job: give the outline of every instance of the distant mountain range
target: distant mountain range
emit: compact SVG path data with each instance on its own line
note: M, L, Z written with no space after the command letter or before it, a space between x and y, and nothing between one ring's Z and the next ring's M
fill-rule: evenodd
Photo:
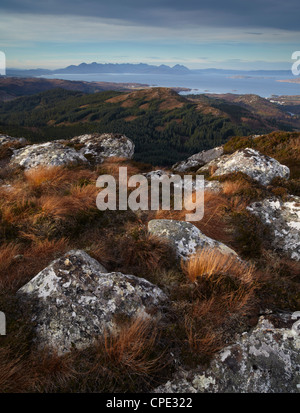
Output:
M67 67L53 70L43 69L21 69L7 68L7 76L22 77L28 77L45 76L63 74L81 74L112 73L125 74L123 73L144 74L157 74L180 75L214 73L226 73L234 75L238 75L267 76L273 75L276 76L285 76L291 74L290 70L253 70L249 71L235 70L226 70L210 68L211 69L202 69L192 70L182 65L178 64L172 67L165 65L154 66L143 63L136 64L124 63L105 63L105 64L93 62L94 63L82 63L78 65L71 65Z
M54 70L40 69L31 69L27 70L17 69L7 69L7 76L23 76L27 77L60 74L84 74L107 73L125 73L148 74L174 74L178 75L182 74L186 74L190 72L190 70L184 66L180 65L176 65L172 67L165 65L156 66L142 63L138 64L114 64L110 63L104 64L94 62L89 64L86 63L82 63L78 65L72 65L67 67Z

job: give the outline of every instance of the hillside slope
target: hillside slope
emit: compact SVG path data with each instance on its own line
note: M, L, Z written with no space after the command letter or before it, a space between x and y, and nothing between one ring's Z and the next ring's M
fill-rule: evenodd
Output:
M291 116L283 108L264 99L255 97L260 103L258 107L239 101L230 102L222 97L199 95L184 97L167 88L151 88L130 92L122 92L111 91L89 94L81 92L55 89L31 96L0 104L0 125L2 132L17 136L23 136L34 142L67 138L85 133L98 132L122 133L131 137L136 146L135 160L164 165L170 165L194 153L224 144L230 137L266 133L278 130L294 130L300 128L299 116ZM260 109L263 105L269 109L267 111Z
M71 81L59 79L29 78L7 77L0 77L0 102L10 101L23 96L30 96L39 93L58 88L73 91L78 91L86 93L94 93L109 90L125 91L148 86L143 84L131 83L96 82L75 81Z

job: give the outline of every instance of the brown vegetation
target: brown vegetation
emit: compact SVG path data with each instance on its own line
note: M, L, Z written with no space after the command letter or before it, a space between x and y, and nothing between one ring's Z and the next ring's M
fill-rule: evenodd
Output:
M246 210L249 203L275 193L284 198L298 184L275 179L267 189L242 174L230 174L221 178L223 189L219 192L205 191L205 212L202 221L193 222L204 234L224 243L236 250L246 261L223 254L216 250L200 250L180 267L174 252L167 242L148 234L147 222L154 218L185 220L186 211L111 211L99 212L95 203L98 190L95 185L98 174L111 174L117 178L120 166L128 166L128 176L149 171L151 166L118 158L110 158L94 169L83 167L61 168L39 168L28 171L2 169L0 178L12 186L0 188L0 309L8 315L8 336L0 338L0 388L2 392L87 392L148 391L171 376L170 352L176 355L183 365L195 365L208 362L214 353L232 341L235 333L245 331L255 324L262 308L296 310L300 304L299 283L300 265L278 255L269 248L269 233L259 220ZM113 335L106 333L93 347L61 356L38 351L34 347L30 321L26 320L14 297L14 292L48 265L52 260L61 256L70 249L83 249L100 262L110 271L119 271L145 278L161 287L171 297L162 322L154 325L144 320L120 320L120 330Z
M240 261L236 256L223 254L217 250L208 250L204 249L193 256L186 262L182 263L183 271L193 285L190 302L183 303L184 312L182 315L185 321L185 328L188 342L191 348L202 356L209 356L222 347L232 332L242 326L246 328L250 314L255 311L256 302L255 297L255 291L258 286L258 276L253 266Z

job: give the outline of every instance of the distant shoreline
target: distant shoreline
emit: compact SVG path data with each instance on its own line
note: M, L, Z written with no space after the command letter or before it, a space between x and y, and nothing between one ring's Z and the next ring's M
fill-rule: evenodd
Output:
M293 79L283 79L277 80L277 82L286 83L293 83L300 84L300 76L299 78Z

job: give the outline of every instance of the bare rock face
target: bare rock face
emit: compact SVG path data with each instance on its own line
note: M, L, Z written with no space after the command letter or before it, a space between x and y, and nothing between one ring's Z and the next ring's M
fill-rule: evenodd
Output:
M115 272L109 274L102 265L83 251L79 250L69 252L59 259L54 261L17 292L25 308L28 306L35 328L37 343L40 348L47 347L56 351L60 354L67 352L74 348L83 348L92 344L95 337L101 335L105 331L112 331L117 328L117 322L118 316L133 318L138 316L145 317L154 317L162 303L167 299L160 289L144 279Z
M279 316L261 317L257 326L250 333L245 333L233 344L224 349L216 356L207 370L197 370L179 372L174 379L156 389L156 393L296 393L300 391L300 335L296 328L295 318L290 314Z
M202 166L211 161L223 155L223 147L221 146L209 150L203 151L193 155L187 159L183 161L179 162L172 166L172 170L175 172L190 172L195 171Z
M289 179L290 172L288 167L280 164L278 161L273 158L266 156L255 150L250 148L239 150L231 155L224 155L217 159L212 161L197 171L197 173L202 173L208 170L212 167L215 169L213 176L218 176L228 174L234 172L243 172L261 184L266 186L276 177L280 177L285 179Z
M300 261L300 197L291 196L289 202L284 202L281 200L276 198L263 200L262 202L257 202L253 203L247 208L250 212L259 217L264 224L268 225L272 233L272 242L274 249L284 252L293 260Z
M153 235L167 239L176 252L177 256L185 260L199 249L208 248L216 248L225 254L232 254L237 255L235 251L228 247L224 244L206 236L196 227L192 224L188 222L163 219L150 220L148 224L148 231Z
M124 135L118 134L99 134L96 133L92 134L82 135L73 138L68 142L75 146L76 149L90 161L94 163L102 163L105 158L112 157L121 157L130 159L133 157L135 145L131 140Z
M76 151L75 149L66 147L60 143L56 142L49 142L47 143L30 145L25 147L21 149L15 150L11 160L11 165L16 165L21 166L27 169L35 168L39 166L59 166L63 165L74 164L87 163L87 159L81 154Z

